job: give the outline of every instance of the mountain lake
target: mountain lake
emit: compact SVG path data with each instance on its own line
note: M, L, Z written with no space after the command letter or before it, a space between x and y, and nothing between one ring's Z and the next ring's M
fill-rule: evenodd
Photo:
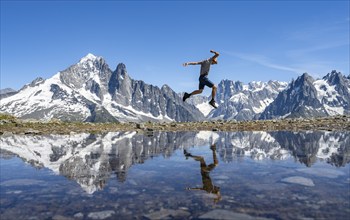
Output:
M185 219L345 219L350 219L350 131L303 131L247 132L220 132L202 131L200 132L155 132L143 134L135 132L112 132L101 134L73 133L69 135L0 135L0 175L0 219Z

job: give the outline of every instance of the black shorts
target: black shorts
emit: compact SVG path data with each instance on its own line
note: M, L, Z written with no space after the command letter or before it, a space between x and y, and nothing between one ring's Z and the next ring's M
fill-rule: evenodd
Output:
M212 88L214 85L214 83L209 80L207 76L209 75L201 75L199 78L199 88L200 90L204 89L205 86L209 86L207 87Z

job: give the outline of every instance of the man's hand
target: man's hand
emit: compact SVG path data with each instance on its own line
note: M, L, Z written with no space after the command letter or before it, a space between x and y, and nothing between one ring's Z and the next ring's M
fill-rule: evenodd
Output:
M210 52L216 54L210 59L213 59L215 62L212 64L217 64L217 60L216 59L220 54L217 52L213 50L210 50Z

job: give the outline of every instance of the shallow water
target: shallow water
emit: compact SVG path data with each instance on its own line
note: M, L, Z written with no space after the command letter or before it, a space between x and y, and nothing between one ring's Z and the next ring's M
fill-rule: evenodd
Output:
M1 154L0 165L0 209L1 219L237 219L347 219L350 215L350 164L350 132L312 132L173 132L142 135L135 132L119 132L100 135L84 134L38 136L17 135L0 137Z

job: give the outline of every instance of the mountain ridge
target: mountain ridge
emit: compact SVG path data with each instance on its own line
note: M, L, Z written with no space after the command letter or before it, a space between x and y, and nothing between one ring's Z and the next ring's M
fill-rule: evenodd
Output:
M302 117L321 117L339 115L350 115L350 80L340 73L334 70L321 79L316 80L306 73L291 82L285 90L278 94L276 98L264 111L260 116L259 119L264 119L283 118L287 117L291 118Z
M321 79L315 79L306 72L290 83L271 80L266 82L254 81L244 85L241 81L222 80L218 85L216 100L220 107L214 109L208 105L208 97L197 95L190 98L183 103L182 99L183 93L176 93L167 84L161 87L150 85L141 80L132 79L128 74L125 64L119 63L113 72L103 58L89 53L78 62L59 72L48 79L37 78L23 87L18 91L1 94L0 113L7 113L23 119L29 118L47 120L54 118L64 121L103 122L145 122L150 121L169 122L173 121L180 122L211 120L234 120L238 121L262 119L310 117L320 117L350 114L350 78L334 70Z
M40 79L35 80L25 86L16 94L2 100L0 107L0 112L8 113L20 118L30 118L48 120L55 118L65 121L106 122L121 121L119 122L166 121L187 121L202 120L204 117L201 112L193 106L183 102L170 87L166 86L162 89L156 86L147 84L140 80L133 80L127 73L125 64L120 63L114 71L112 71L102 57L97 57L89 53L77 63L58 73L46 80Z

